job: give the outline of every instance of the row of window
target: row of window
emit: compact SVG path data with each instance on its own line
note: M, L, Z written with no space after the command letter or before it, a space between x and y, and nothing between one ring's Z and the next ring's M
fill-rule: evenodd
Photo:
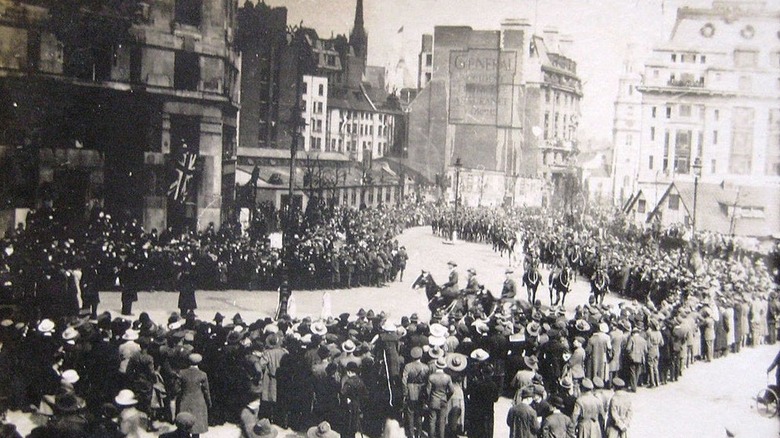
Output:
M733 51L733 63L736 68L752 68L758 66L759 58L759 50L737 49ZM678 63L706 64L706 55L701 55L694 53L670 53L671 62ZM780 52L774 52L771 56L771 64L775 67L780 67Z
M325 90L325 85L321 83L319 83L317 88L317 92L318 96L324 96ZM302 94L304 95L308 94L308 90L309 84L305 80L302 84Z
M706 61L706 55L699 55L695 53L682 53L678 54L673 52L671 55L671 61L675 62L686 63L696 63L698 62L703 65Z
M315 114L322 114L324 109L324 107L323 102L312 102L312 112ZM307 112L309 107L309 103L306 99L302 99L301 106L302 104L302 113L303 113Z

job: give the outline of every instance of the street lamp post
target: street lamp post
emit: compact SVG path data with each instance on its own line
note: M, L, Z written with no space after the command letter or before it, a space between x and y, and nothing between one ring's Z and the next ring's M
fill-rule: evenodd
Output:
M696 227L697 213L698 183L701 175L702 166L700 158L696 157L692 166L694 175L694 190L693 207L692 230L692 238L695 242L695 237L697 229Z
M454 225L452 233L452 239L454 242L457 238L457 233L459 221L458 220L459 191L459 177L462 164L461 160L458 156L454 164L456 171L454 210Z

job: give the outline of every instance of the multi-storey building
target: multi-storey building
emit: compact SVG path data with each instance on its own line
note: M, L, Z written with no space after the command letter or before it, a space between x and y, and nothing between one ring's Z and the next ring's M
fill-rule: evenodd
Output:
M637 183L640 147L642 95L636 88L641 84L641 75L631 54L629 54L623 65L623 69L619 79L618 92L614 107L612 155L612 199L614 203L622 206L636 190Z
M418 60L418 75L417 88L420 89L425 87L432 78L433 70L433 35L425 34L422 37L421 49Z
M576 63L566 56L566 50L572 39L559 36L555 29L548 29L543 36L534 35L527 20L505 20L499 30L482 31L460 26L436 26L431 43L429 36L424 36L420 61L424 64L431 58L431 78L409 106L408 167L430 180L451 188L456 180L466 181L466 186L483 193L462 193L464 199L489 204L514 203L520 205L539 205L565 196L552 196L555 190L565 191L563 182L569 176L576 180L576 166L571 157L577 150L576 145L581 85L576 73ZM457 157L463 166L455 168Z
M360 184L377 187L397 185L397 178L384 174L380 165L373 169L372 160L383 157L395 143L395 118L401 115L399 108L388 105L385 92L378 99L374 89L365 83L368 36L363 24L362 0L356 3L355 23L349 38L339 35L326 39L320 38L313 29L302 28L298 34L304 38L304 54L294 49L293 38L295 29L287 29L285 8L270 8L264 5L243 8L240 13L246 26L241 34L253 35L242 46L241 128L238 160L243 182L257 165L263 183L273 181L260 200L269 200L278 206L285 202L290 176L290 150L294 143L297 148L296 164L292 178L297 197L303 206L308 200L304 186L312 180L304 177L303 163L314 160L341 185L349 184L348 178L338 179L335 174L361 174ZM338 193L327 195L351 205L375 204L386 198L368 188L353 191L346 195L346 185ZM295 109L299 107L302 121L298 127L293 124ZM263 132L271 132L268 142L263 140ZM356 193L364 193L362 199L351 200ZM267 55L268 59L261 63L257 61ZM372 169L377 173L377 178L371 177Z
M639 89L642 94L641 150L638 156L638 189L644 193L666 192L666 187L673 181L679 187L694 181L695 163L700 165L700 183L734 187L745 186L762 186L769 190L778 190L780 186L780 38L778 34L779 9L769 10L766 1L714 0L710 9L679 8L675 25L668 42L654 48L652 56L646 63L643 82ZM686 204L685 224L692 223L692 206Z
M87 206L98 206L117 215L142 219L145 228L204 227L210 222L220 225L222 210L230 208L234 175L238 72L233 41L238 1L164 0L153 2L53 2L4 0L0 2L0 109L0 155L5 167L0 174L9 179L2 184L5 218L11 211L50 205L73 220L83 219Z

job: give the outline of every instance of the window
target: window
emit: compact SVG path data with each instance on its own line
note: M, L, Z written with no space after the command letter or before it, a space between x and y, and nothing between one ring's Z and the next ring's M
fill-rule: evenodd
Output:
M751 77L747 76L741 76L739 79L739 84L738 86L740 91L745 91L747 92L752 90L752 81Z
M656 111L657 113L656 109L657 109L656 107L652 107L651 112L652 118L656 118Z
M174 87L177 89L193 91L197 91L200 79L200 74L199 55L196 53L179 51L175 53L174 78Z
M711 163L710 170L711 168L710 173L715 174L716 172L716 160L714 159L712 159L710 165Z
M655 127L650 127L650 140L653 141L655 140Z
M430 73L425 73L425 78L427 84L428 81L429 83L432 77L432 74Z
M194 26L200 26L201 20L202 0L175 0L175 20L177 23Z
M653 170L654 162L654 158L652 155L648 157L648 170Z
M674 54L671 54L671 58L672 62L676 62L677 58L676 54L672 53Z
M319 96L324 96L324 84L319 84L318 91Z
M780 176L780 109L771 109L769 112L769 124L766 154L766 174L772 176Z
M426 54L426 66L432 66L432 54Z
M682 117L690 117L691 115L691 106L689 105L680 105L679 108L679 116Z
M637 212L640 213L645 213L646 209L646 201L643 199L639 199L641 200L638 200L637 208Z
M669 119L671 118L672 110L671 106L666 106L666 118Z
M734 50L734 63L735 67L739 68L754 67L757 65L758 55L758 51L746 50Z
M307 94L308 90L308 82L304 81L300 83L302 84L302 89L301 93L304 95Z
M717 109L715 109L713 113L713 117L715 121L718 121L719 119L719 110Z
M692 132L689 130L676 131L675 140L675 155L674 160L675 172L682 174L686 174L689 173L691 160L691 142Z
M700 58L700 63L703 64L706 62L706 55L701 55Z
M669 131L665 131L664 138L663 164L662 168L665 172L668 168L669 161L670 145L670 136Z
M717 145L718 143L718 131L716 130L714 130L712 134L712 141L713 145Z
M729 162L729 172L735 174L749 174L752 169L753 141L754 122L755 112L753 108L738 107L734 109L732 117L732 138Z
M659 70L655 69L653 71L653 76L655 79L659 78L660 74Z
M669 196L668 205L669 209L674 211L679 210L680 196L675 194L670 194Z
M626 140L625 142L626 146L630 146L632 145L632 141L633 137L632 135L628 135L626 136Z

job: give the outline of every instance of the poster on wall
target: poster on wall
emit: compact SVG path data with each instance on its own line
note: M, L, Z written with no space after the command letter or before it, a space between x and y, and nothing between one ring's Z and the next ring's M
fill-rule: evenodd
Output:
M471 49L463 51L454 51L450 53L450 81L449 124L459 124L496 125L499 108L505 114L504 107L510 108L512 102L511 87L508 94L499 88L499 84L511 83L511 77L515 74L516 62L516 52L502 51L491 49Z

